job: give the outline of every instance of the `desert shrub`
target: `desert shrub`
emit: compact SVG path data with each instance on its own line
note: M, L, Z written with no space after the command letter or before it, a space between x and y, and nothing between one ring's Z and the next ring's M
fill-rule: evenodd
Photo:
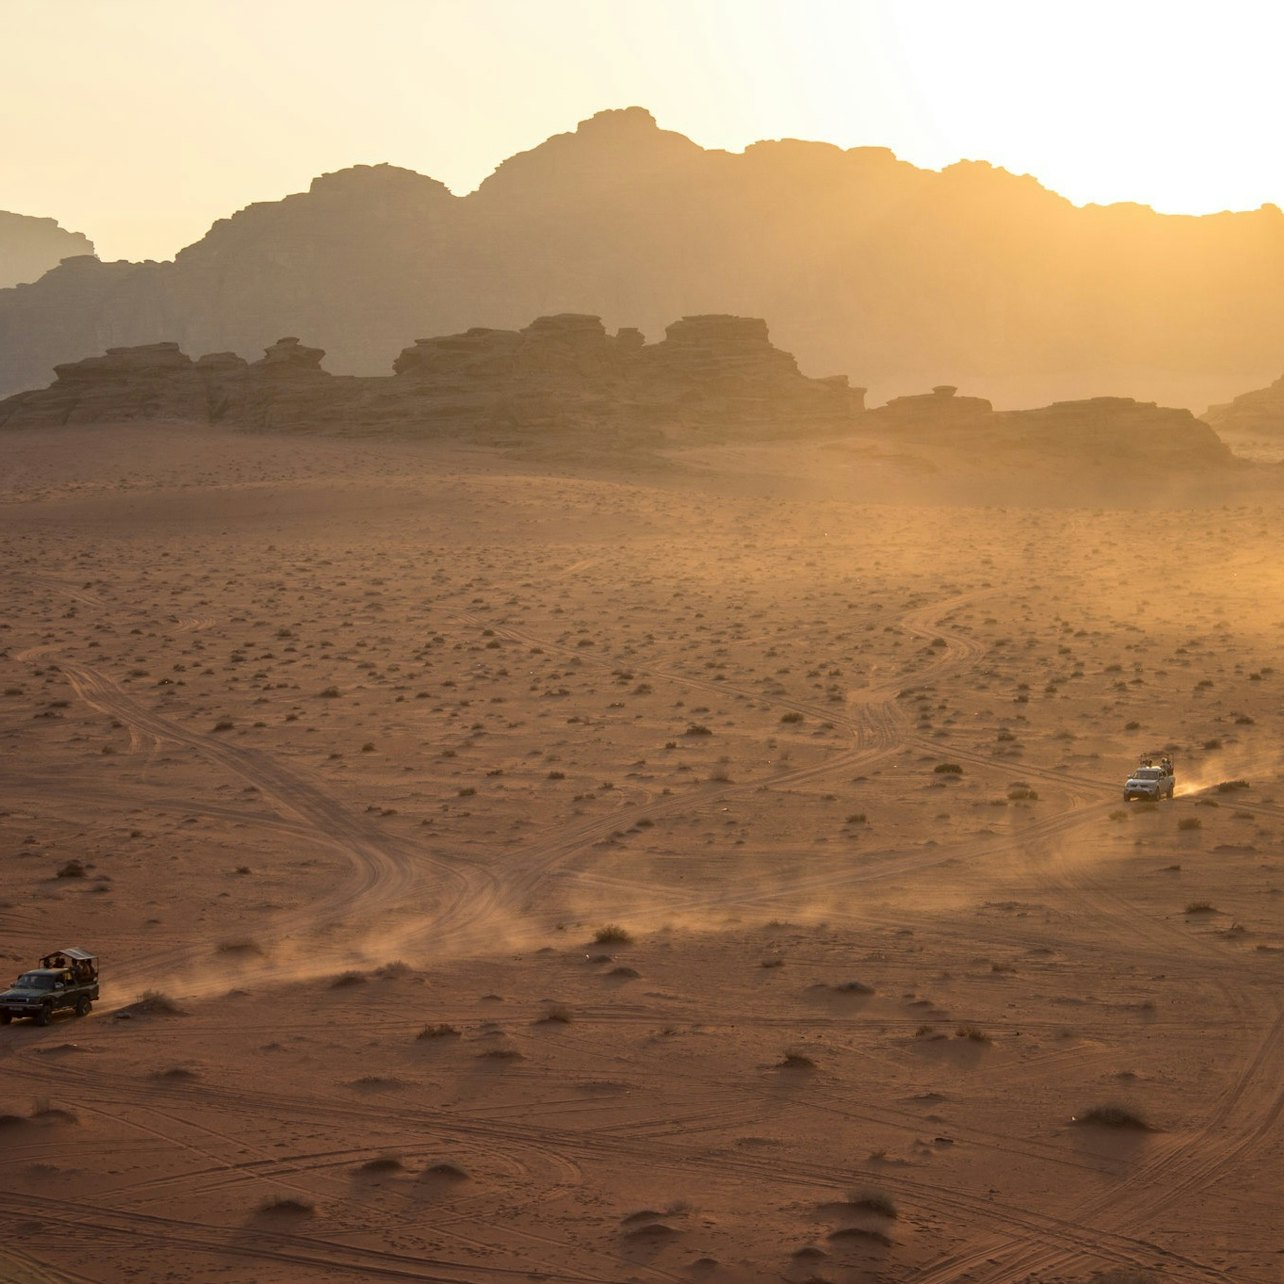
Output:
M132 1014L153 1015L180 1015L184 1012L169 996L158 990L147 990L142 993L134 1003L121 1010Z
M319 694L321 698L333 699L339 697L341 693L338 687L332 685L322 690Z
M81 862L73 859L65 863L56 873L56 877L60 879L78 879L86 877L86 870Z
M1074 1118L1075 1123L1118 1129L1149 1131L1151 1126L1137 1110L1115 1103L1105 1103L1100 1105L1094 1106Z
M697 723L691 723L683 734L688 737L711 736L713 733L707 726Z
M784 958L779 956L774 956L760 961L760 967L767 969L771 969L783 967L785 962Z
M1179 819L1177 827L1179 831L1191 831L1201 828L1202 822L1200 818L1196 816L1190 816Z
M273 1197L264 1201L259 1207L259 1212L263 1214L295 1216L311 1216L316 1208L312 1202L289 1197Z
M395 1156L382 1156L368 1160L359 1166L359 1172L374 1174L395 1172L402 1170L404 1166L401 1160Z
M216 733L230 730L234 728L234 724L232 720L228 719L221 719L214 725L213 730Z
M253 940L246 938L237 938L219 943L216 948L218 953L228 955L261 955L263 952L260 946Z
M933 769L935 774L948 775L959 775L963 774L963 767L957 763L943 762L936 765Z
M367 983L367 978L361 973L357 971L346 971L334 977L330 983L330 989L349 988Z
M569 1008L564 1005L552 1005L539 1019L537 1023L543 1024L547 1023L564 1024L570 1024L573 1018Z
M844 823L847 825L864 825L867 821L866 813L853 813L847 816Z
M898 1218L898 1209L892 1198L883 1191L864 1191L852 1195L850 1201L853 1210L866 1211L891 1219Z
M783 1069L815 1069L817 1063L813 1058L805 1053L794 1050L786 1053L779 1065Z
M803 715L795 711L789 711L781 716L780 722L786 724L797 724L803 722Z
M624 944L631 943L633 939L632 935L624 928L617 924L608 924L598 929L594 935L594 942L598 944Z
M418 1040L447 1038L459 1036L459 1030L452 1025L444 1023L425 1025L416 1037Z
M990 1044L992 1040L989 1035L974 1024L962 1024L955 1031L955 1037L964 1039L981 1044Z
M1247 780L1239 779L1220 782L1216 787L1217 793L1227 793L1250 788L1250 784Z
M1188 903L1185 910L1185 914L1204 914L1215 913L1215 907L1208 901L1202 900Z

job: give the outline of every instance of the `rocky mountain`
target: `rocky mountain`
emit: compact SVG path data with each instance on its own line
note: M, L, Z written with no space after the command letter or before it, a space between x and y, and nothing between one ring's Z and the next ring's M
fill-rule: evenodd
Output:
M65 230L53 218L41 218L0 211L0 288L34 282L65 258L94 254L94 244L82 234Z
M1284 461L1284 375L1269 386L1239 395L1230 402L1209 407L1202 417L1235 452L1246 457L1276 462Z
M192 359L174 342L109 349L105 355L58 366L54 384L0 401L0 426L29 427L150 420L181 420L260 429L405 432L507 442L588 440L611 445L759 439L844 430L862 412L864 390L850 388L844 377L815 380L802 376L792 356L774 347L762 320L714 315L687 317L668 326L664 340L648 345L635 327L609 334L598 316L567 314L541 317L520 331L474 328L459 334L419 340L396 357L393 376L334 376L321 367L324 351L284 337L252 363L229 351Z
M130 264L73 259L35 283L0 292L0 392L43 385L53 366L108 347L176 340L188 351L229 350L250 358L283 332L313 335L339 371L374 374L405 335L453 333L475 325L514 329L533 315L585 312L658 338L672 316L728 312L772 317L776 335L811 374L843 369L881 394L946 378L1007 406L1112 391L1199 407L1273 376L1284 336L1284 216L1277 207L1200 218L1165 216L1136 205L1078 208L1036 182L975 161L936 172L918 169L885 151L788 140L757 143L738 154L704 149L632 108L606 112L503 163L474 193L458 198L433 179L385 165L361 166L316 178L308 192L242 209L168 263Z

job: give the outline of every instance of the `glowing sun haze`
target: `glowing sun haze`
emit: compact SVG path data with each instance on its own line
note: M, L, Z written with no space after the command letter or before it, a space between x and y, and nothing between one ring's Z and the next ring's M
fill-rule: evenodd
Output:
M1014 0L792 0L269 0L64 2L5 0L0 25L8 49L0 209L52 217L94 239L103 258L169 257L240 206L302 190L316 173L386 160L437 177L459 194L474 189L499 162L605 108L638 104L703 146L738 150L761 138L790 137L889 147L903 158L932 169L969 157L1030 174L1077 203L1135 200L1168 212L1200 213L1284 202L1284 152L1276 145L1284 98L1277 66L1284 14L1265 0L1079 0L1076 4Z

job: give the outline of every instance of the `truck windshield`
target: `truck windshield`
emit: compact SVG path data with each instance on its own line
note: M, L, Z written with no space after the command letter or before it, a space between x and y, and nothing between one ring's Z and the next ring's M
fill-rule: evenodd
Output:
M1156 780L1161 778L1162 772L1157 768L1140 768L1135 774L1135 779L1148 780Z
M29 972L19 976L17 983L18 988L39 989L54 989L55 978L47 973Z

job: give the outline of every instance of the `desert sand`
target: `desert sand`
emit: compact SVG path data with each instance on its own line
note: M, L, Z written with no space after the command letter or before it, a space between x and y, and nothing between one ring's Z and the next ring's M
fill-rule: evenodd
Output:
M163 425L8 432L0 477L3 607L0 611L0 956L14 974L54 947L81 944L102 956L103 996L91 1017L0 1029L0 1281L958 1281L1271 1281L1280 1278L1282 1016L1281 497L1277 480L1064 482L1052 470L999 484L976 459L931 460L837 443L663 450L637 461L543 457L402 441L272 437ZM1124 806L1120 786L1140 753L1167 748L1177 760L1177 798Z

